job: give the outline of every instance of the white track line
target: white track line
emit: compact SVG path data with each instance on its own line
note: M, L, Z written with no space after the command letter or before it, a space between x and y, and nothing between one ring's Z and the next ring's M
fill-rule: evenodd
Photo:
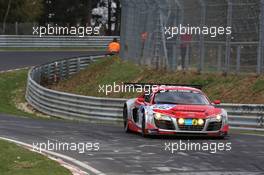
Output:
M238 133L244 135L255 136L264 137L264 135L260 134L248 133Z
M4 73L17 71L31 68L29 67L24 67L20 68L12 69L0 71L0 73Z
M70 162L74 164L80 166L78 167L84 168L84 169L89 171L90 172L91 172L96 175L107 175L98 170L82 162L71 157L54 152L45 150L42 150L42 152L52 156L57 157ZM3 137L0 137L0 139L15 143L21 145L30 149L33 150L33 146L29 144L15 140Z

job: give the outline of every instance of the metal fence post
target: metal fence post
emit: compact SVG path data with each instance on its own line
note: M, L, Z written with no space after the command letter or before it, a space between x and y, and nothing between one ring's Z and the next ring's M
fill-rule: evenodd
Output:
M161 35L162 45L164 56L163 60L161 60L162 65L162 69L163 68L167 69L168 67L168 57L166 44L166 40L164 26L164 20L161 12L160 15L160 29Z
M162 46L161 39L162 41L160 28L161 24L161 18L160 14L161 12L159 8L158 4L155 0L153 3L155 6L156 11L157 15L155 19L153 19L154 23L153 27L156 29L153 31L154 37L153 35L154 43L153 41L154 56L153 63L152 63L155 67L156 69L160 69L161 63L161 44Z
M126 50L126 42L127 36L126 32L127 24L127 15L128 11L127 13L128 8L127 5L126 0L121 0L122 9L121 10L121 19L120 36L120 40L121 46L120 55L122 59L127 59Z
M142 53L141 54L142 64L147 65L148 63L147 56L148 58L148 51L149 47L148 43L149 39L148 24L148 12L147 14L144 10L144 14L142 11L142 15L144 15L144 16L143 20L142 18L143 24L142 32L144 32L145 36L145 38L141 38ZM149 5L147 1L148 0L143 0L144 6L146 11L147 10L148 10ZM143 33L141 33L142 36Z
M78 58L77 61L77 72L81 71L80 70L80 66L81 58Z
M69 78L70 72L70 64L69 66L70 62L69 64L69 59L67 59L66 62L66 78Z
M224 72L226 75L229 71L230 61L231 43L230 45L231 39L231 35L226 35L226 47L225 62L225 67ZM232 21L233 5L232 0L228 0L227 18L227 27L232 26Z
M138 51L137 46L138 48L137 37L138 39L137 32L138 29L137 24L138 20L137 18L138 12L137 3L134 1L130 1L129 8L129 13L130 11L133 13L129 14L129 18L134 19L130 21L132 24L125 29L130 30L130 35L131 35L129 39L130 41L129 48L129 52L128 50L129 55L134 61L134 62L138 63L137 53ZM132 36L134 37L131 37Z
M93 56L90 56L89 58L89 62L87 63L91 64L95 61Z
M54 72L53 79L53 83L57 83L59 81L58 76L59 78L59 73L58 66L59 62L56 61L54 65Z
M59 67L59 80L62 80L64 78L63 75L63 62L64 61L60 62Z
M264 56L264 47L263 49L264 45L264 0L260 0L260 8L259 23L260 21L259 27L260 25L259 30L259 39L258 50L257 67L257 74L261 74L263 72Z
M184 16L184 8L182 4L179 0L175 0L177 6L179 10L178 9L177 20L177 26L180 26L178 25L183 24ZM173 54L175 54L174 58L172 59L175 59L175 63L174 67L176 71L177 70L178 62L179 53L177 49L178 45L179 47L181 43L180 37L181 36L177 35L177 40L176 44L173 48Z
M45 76L45 67L43 66L39 69L41 69L40 72L40 83L41 85Z
M172 56L173 54L172 59L172 70L177 70L178 62L178 56L177 58L178 53L177 49L177 45L178 44L172 46Z
M38 74L37 72L37 77L36 81L39 85L41 82L41 73L42 69L40 68L37 69Z
M261 44L262 46L261 38L260 36L259 41L258 51L257 58L257 67L256 71L259 76L261 73L261 69L262 65L261 67L262 63L261 59L262 55L262 51Z
M202 33L200 36L199 47L200 53L199 51L200 56L199 59L200 57L200 62L198 71L200 72L203 71L204 67L204 63L205 51L204 40L204 36ZM201 21L200 26L202 29L204 25L205 26L206 10L206 5L204 1L205 0L200 0L201 10Z
M186 53L185 66L186 70L189 70L190 58L190 46L188 43Z
M240 71L240 60L241 56L240 58L241 52L241 47L239 44L237 47L237 51L236 64L236 73L239 73Z
M47 71L47 81L48 85L50 82L50 78L51 68L51 64L48 64Z
M15 34L18 35L18 22L15 22Z
M221 69L222 61L222 45L220 45L222 44L218 45L218 49L217 53L218 51L217 56L217 69L219 72L223 69Z
M129 27L132 27L133 29L133 40L132 44L133 44L132 52L131 52L133 56L132 57L136 62L137 64L138 62L137 54L138 50L137 47L138 47L137 38L138 37L137 34L138 27L137 26L138 19L137 18L138 14L138 10L137 3L135 1L131 1L131 2L133 5L133 19L134 17L133 21L133 25Z

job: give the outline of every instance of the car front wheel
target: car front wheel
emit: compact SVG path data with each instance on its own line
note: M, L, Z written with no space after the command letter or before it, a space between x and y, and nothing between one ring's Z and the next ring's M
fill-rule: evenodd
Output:
M142 129L141 127L142 131L141 133L143 137L147 137L147 135L145 123L146 123L145 120L145 115L143 115L142 120Z
M123 118L124 128L125 132L129 133L130 131L128 121L128 116L127 107L128 106L124 105L123 112Z

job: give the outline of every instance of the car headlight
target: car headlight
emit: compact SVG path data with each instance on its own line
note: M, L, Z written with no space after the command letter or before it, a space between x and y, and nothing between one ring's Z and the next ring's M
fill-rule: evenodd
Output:
M192 125L196 125L203 126L204 124L204 119L191 119L192 121ZM180 118L177 120L179 125L184 125L187 119L188 121L189 119Z
M222 121L222 115L218 114L217 116L216 114L216 118L219 122Z
M185 121L183 118L179 118L178 121L179 126L180 125L184 125Z
M225 124L228 123L228 115L226 111L227 110L222 109L222 114L221 112L222 119Z
M224 110L222 110L221 114L214 115L212 118L214 118L219 122L223 121L225 123L229 122L228 121L228 119L227 112Z
M202 126L203 124L204 126L204 120L202 119L198 119L198 125Z
M155 113L153 114L155 119L158 120L162 120L171 121L171 117L168 116L160 113Z

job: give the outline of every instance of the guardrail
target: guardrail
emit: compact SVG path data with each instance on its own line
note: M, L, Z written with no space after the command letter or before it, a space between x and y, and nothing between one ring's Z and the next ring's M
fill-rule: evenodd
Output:
M18 47L19 48L39 48L46 47L50 48L55 47L69 47L74 48L72 47L97 48L106 48L109 43L110 42L115 38L119 39L119 36L88 36L84 37L70 36L45 36L41 37L32 35L0 35L0 48L14 48Z
M49 89L41 85L44 82L48 84L65 79L85 68L90 64L98 59L99 59L105 56L92 56L73 58L60 60L43 65L32 68L28 74L28 79L26 97L29 104L39 111L49 115L68 119L79 120L87 120L91 119L102 120L122 121L122 108L126 99L106 98L84 96L61 92ZM224 108L229 112L229 124L235 129L264 131L264 105L236 104L223 104L218 106Z

